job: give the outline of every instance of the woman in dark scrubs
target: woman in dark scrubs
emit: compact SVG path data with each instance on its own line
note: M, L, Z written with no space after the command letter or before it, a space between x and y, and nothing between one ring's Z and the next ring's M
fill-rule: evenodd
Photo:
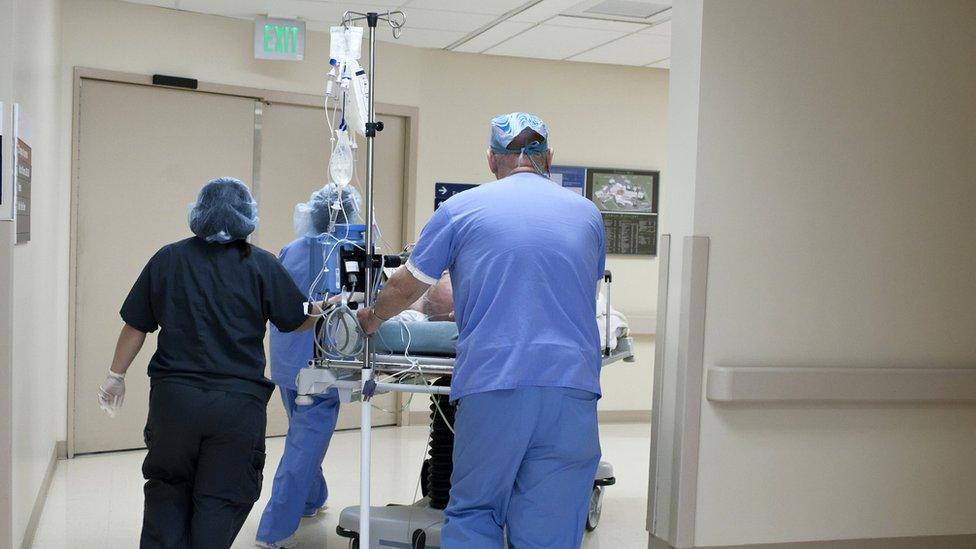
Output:
M195 236L163 247L149 260L121 308L123 325L108 378L99 390L99 403L113 416L124 396L124 375L144 343L146 333L160 330L157 347L148 367L152 387L145 436L148 453L143 465L145 501L141 548L229 548L261 491L267 403L275 386L264 377L265 356L263 343L268 320L284 333L311 328L315 320L304 312L305 297L273 254L249 244L246 239L257 225L257 207L247 187L239 179L219 178L205 184L190 212L189 225Z

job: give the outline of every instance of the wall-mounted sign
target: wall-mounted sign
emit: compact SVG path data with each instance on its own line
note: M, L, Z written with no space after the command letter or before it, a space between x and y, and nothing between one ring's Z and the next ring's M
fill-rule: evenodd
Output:
M15 186L16 244L22 244L30 241L31 232L30 222L31 206L32 156L30 135L26 118L20 110L19 105L14 104L14 135L12 140L14 144Z
M594 201L601 211L611 213L652 215L658 213L658 199L659 171L645 171L591 168L588 170L589 188L589 196Z
M625 255L656 255L659 182L660 172L597 168L587 168L587 194L602 212L605 226L607 253Z
M4 147L4 130L5 114L3 102L0 102L0 220L12 220L12 215L8 216L8 205L9 199L6 195L8 191L6 182L7 178L5 170L4 171L6 150Z
M297 19L291 19L271 18L262 16L255 19L254 38L254 58L261 59L299 61L303 60L305 48L305 22Z
M636 215L603 213L607 255L656 255L657 233L657 215Z
M436 210L442 202L459 193L478 186L479 185L473 184L445 183L435 183L434 209Z
M587 169L583 167L567 166L559 166L555 165L550 167L550 177L552 181L565 188L581 195L585 197L585 189Z

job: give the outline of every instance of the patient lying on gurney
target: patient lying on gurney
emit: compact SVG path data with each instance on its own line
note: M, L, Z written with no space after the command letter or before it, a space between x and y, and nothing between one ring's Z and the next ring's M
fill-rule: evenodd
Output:
M449 271L444 271L438 282L433 285L415 302L406 310L393 317L390 321L418 322L431 321L454 321L452 286Z
M430 287L427 292L407 309L382 325L376 336L378 351L383 353L441 356L455 356L458 334L457 326L454 320L452 286L449 272L445 271L437 283ZM627 320L622 314L611 307L607 310L606 299L601 291L597 298L597 322L600 334L601 347L608 344L611 350L616 350L618 338L628 336ZM610 340L606 338L608 312L610 316Z
M378 351L382 353L453 357L456 352L458 329L454 319L452 288L449 272L445 271L439 281L430 287L425 294L407 309L383 324L374 339Z

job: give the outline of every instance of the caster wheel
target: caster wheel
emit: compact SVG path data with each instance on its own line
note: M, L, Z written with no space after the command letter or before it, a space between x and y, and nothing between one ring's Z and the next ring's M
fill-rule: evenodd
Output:
M352 549L358 549L360 548L359 539L355 538L350 540L349 544L349 548Z
M419 529L413 532L411 544L411 549L426 549L426 533L422 530Z
M586 523L586 530L591 532L595 530L599 523L602 512L602 504L604 489L602 486L595 486L592 491L589 506Z

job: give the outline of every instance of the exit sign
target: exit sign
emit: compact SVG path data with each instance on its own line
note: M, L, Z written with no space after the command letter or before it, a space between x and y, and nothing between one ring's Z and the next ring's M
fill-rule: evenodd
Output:
M262 17L258 17L255 22L254 39L254 58L261 59L298 61L303 60L305 47L305 22L300 20Z

